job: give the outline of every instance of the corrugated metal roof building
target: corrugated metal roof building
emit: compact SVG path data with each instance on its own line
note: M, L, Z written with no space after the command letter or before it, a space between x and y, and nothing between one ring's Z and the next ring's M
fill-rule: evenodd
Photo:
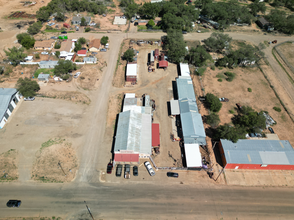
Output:
M18 93L16 89L12 88L0 88L0 129L2 129L6 123L12 112L16 106L20 99L19 93Z
M240 139L236 144L228 140L221 139L219 145L220 150L224 167L227 169L245 169L278 170L294 170L294 151L289 141L285 140L244 140Z
M190 76L190 72L189 67L187 63L180 63L180 70L181 76Z
M126 81L132 82L136 82L137 78L137 64L133 63L129 64L127 64L126 71Z
M178 76L180 77L176 78L177 89L178 95L178 99L180 100L184 98L187 98L191 100L196 100L193 84L190 76Z

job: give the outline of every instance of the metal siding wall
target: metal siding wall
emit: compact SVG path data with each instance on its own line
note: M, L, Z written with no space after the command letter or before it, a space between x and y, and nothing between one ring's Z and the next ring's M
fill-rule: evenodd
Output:
M228 164L224 167L227 169L235 169L236 166L238 166L238 169L242 169L263 170L294 170L294 165L269 165L266 167L261 167L261 165L259 164Z
M226 167L227 163L224 152L221 142L221 140L218 145L219 147L220 152L222 161L223 162L223 166Z
M136 82L136 77L131 76L127 76L126 79L126 81L131 82Z

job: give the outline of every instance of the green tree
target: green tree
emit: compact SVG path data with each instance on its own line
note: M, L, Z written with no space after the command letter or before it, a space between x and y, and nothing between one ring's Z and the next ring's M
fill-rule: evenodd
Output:
M217 127L220 122L220 120L219 115L213 112L213 113L207 116L206 115L206 120L207 124L208 124L212 127L214 128Z
M19 78L16 85L17 90L25 97L32 97L36 95L36 91L37 93L40 89L40 87L38 83L37 82L30 79L26 77L27 78Z
M86 27L85 30L85 32L90 32L91 30L91 28L90 27Z
M226 125L222 125L218 126L214 134L214 139L220 140L218 139L225 139L230 140L235 143L239 140L237 139L245 139L246 130L243 128L239 126L235 126L235 127L228 124L224 124Z
M142 7L141 6L138 12L141 16L146 16L148 18L153 18L158 17L159 13L160 12L162 7L161 8L161 4L155 3L148 2L144 3Z
M55 20L59 22L61 22L65 21L65 17L64 13L58 12L57 13L56 17L55 15Z
M217 96L214 95L210 93L207 93L205 100L205 103L207 107L208 108L213 112L219 112L222 106L222 104Z
M65 77L63 76L67 74L71 71L76 70L76 64L74 64L69 60L59 60L58 63L59 64L55 66L54 71L55 75L58 76Z
M103 36L101 39L101 43L102 45L106 45L107 44L109 39L108 36Z
M35 53L35 59L40 59L40 56L38 52L36 55Z
M203 46L200 45L195 48L193 46L189 51L188 55L186 57L189 62L190 63L198 67L201 67L204 63L206 60L210 60L212 59L209 53L207 53L207 52Z
M42 27L42 23L40 22L35 22L35 23L30 26L29 26L28 30L27 30L29 34L34 35L40 32L40 31Z
M248 7L250 10L250 11L254 16L257 15L258 12L260 12L264 14L266 10L266 6L264 2L254 1L256 2L252 2L254 3L248 5Z
M125 13L124 13L127 18L129 19L134 16L137 12L139 8L139 6L135 3L131 3L133 4L129 4L125 9Z
M167 54L170 61L175 63L179 63L183 61L186 53L187 51L185 47L186 45L183 38L181 31L177 30L168 30L167 35L165 42L164 49L168 50L167 51Z
M130 4L134 4L135 3L134 0L121 0L119 6L124 7L126 7Z
M128 62L132 62L133 61L133 57L135 56L134 50L132 49L127 49L129 50L125 51L122 57L123 60L127 60Z
M229 43L230 43L232 39L228 34L219 33L213 32L210 37L205 40L204 39L204 43L206 47L209 51L216 52L220 52L221 54L224 48L229 47Z
M56 51L55 54L55 55L58 59L60 56L60 51Z
M57 41L54 46L54 49L60 49L61 46Z
M18 41L23 47L27 49L32 48L33 48L35 43L35 39L33 37L26 33L22 33L24 34L18 34L17 37Z
M24 59L27 55L22 52L24 52L24 48L19 48L19 49L15 47L11 47L13 48L9 48L8 51L4 50L5 53L8 58L8 59L11 63L13 66L17 66L20 62L24 61Z
M78 42L74 44L76 45L75 46L74 51L77 52L82 49L82 45Z
M82 16L80 25L83 26L87 26L87 23L85 18L83 17Z
M86 43L86 39L83 37L82 37L78 39L78 43L83 44L84 44Z
M49 9L45 6L43 7L41 7L36 13L36 18L39 20L37 21L45 22L49 19L50 15L50 9Z
M147 24L149 26L153 27L155 24L155 22L151 19L150 19Z

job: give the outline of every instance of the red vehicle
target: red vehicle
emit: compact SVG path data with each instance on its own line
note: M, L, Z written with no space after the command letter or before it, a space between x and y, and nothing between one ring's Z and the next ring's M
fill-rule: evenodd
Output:
M110 161L107 166L107 174L111 174L112 173L113 165Z

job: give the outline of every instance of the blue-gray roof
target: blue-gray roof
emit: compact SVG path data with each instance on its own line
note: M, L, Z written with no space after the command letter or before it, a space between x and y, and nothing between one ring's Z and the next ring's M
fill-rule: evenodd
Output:
M186 98L179 100L179 103L180 113L193 112L199 113L198 110L198 108L195 100L191 100Z
M50 64L57 65L58 63L58 61L40 61L39 64Z
M289 141L285 140L251 140L241 139L236 143L226 140L221 139L221 142L224 152L227 163L242 164L261 164L268 165L272 164L289 165L294 165L294 151Z
M50 74L42 74L42 73L38 75L38 79L43 79L44 78L48 80L50 76Z
M191 100L196 100L193 84L190 76L179 76L176 80L177 85L178 99L180 100L184 98L187 98Z
M17 94L17 90L14 88L0 88L0 119L1 121L3 117L6 112L7 109L12 97L16 92Z

